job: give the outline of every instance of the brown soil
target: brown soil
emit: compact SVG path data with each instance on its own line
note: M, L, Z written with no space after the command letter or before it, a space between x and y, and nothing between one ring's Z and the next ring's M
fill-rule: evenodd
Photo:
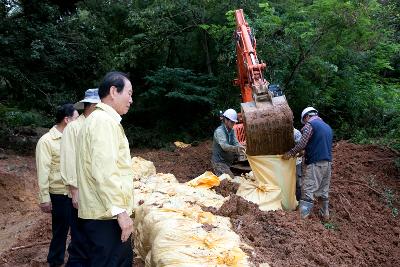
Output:
M217 214L230 217L235 231L241 236L244 241L254 247L251 260L258 263L267 262L272 266L400 266L400 215L394 218L390 204L390 190L397 196L392 201L393 208L399 208L399 200L398 195L400 187L399 172L396 168L394 162L396 155L392 151L374 146L363 146L340 142L334 146L334 163L330 198L331 220L323 224L317 216L317 207L314 211L314 215L311 219L303 221L299 219L297 212L261 212L256 205L234 195L219 210Z
M211 142L207 141L199 144L200 145L183 148L175 148L174 151L142 149L143 150L135 149L131 149L131 156L139 156L147 160L153 161L158 172L167 173L171 173L175 175L178 181L182 182L186 182L202 174L208 170L212 170L211 163Z
M396 218L392 214L399 205L400 176L394 162L400 155L388 149L367 145L356 145L345 142L337 142L334 148L334 161L331 191L331 220L324 225L315 214L309 220L301 221L295 212L260 212L254 204L234 195L220 210L220 214L230 215L236 232L249 244L255 247L251 259L255 262L267 262L274 266L400 266L400 214ZM3 152L0 158L0 235L0 266L45 266L48 244L42 244L50 240L51 232L51 221L49 216L40 212L37 206L37 191L34 156L19 156ZM211 145L209 141L196 146L173 151L147 150L132 150L132 155L139 156L154 162L158 172L173 173L181 181L186 181L212 169L210 163ZM25 248L11 249L21 246L32 246ZM136 266L144 266L137 261Z
M217 193L225 197L227 197L233 194L234 195L237 191L239 187L239 183L232 182L226 179L225 179L221 181L219 186L215 188L216 193Z

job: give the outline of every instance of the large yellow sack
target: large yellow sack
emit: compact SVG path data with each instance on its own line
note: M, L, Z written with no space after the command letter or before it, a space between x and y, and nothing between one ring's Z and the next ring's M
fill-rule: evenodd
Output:
M169 184L171 185L164 184L160 184L154 191L162 193L167 194L171 197L176 196L180 199L187 202L190 201L202 206L219 208L224 204L225 198L211 190L206 188L196 188L189 186L185 184Z
M174 144L176 147L181 148L186 148L191 146L191 144L187 144L180 141L175 141Z
M165 201L165 199L170 197L171 195L165 192L157 192L157 188L174 188L174 186L179 184L176 178L173 174L168 173L168 174L159 173L149 176L143 176L138 180L134 180L134 210L141 205L151 205L153 204L160 205ZM176 193L172 193L173 196Z
M154 241L151 250L151 257L145 260L150 260L149 266L178 266L187 267L191 266L195 267L214 266L250 266L247 260L247 256L240 248L240 240L239 236L230 230L215 228L209 232L205 231L199 224L195 224L185 226L178 228L167 228L160 231Z
M199 228L203 224L207 224L230 231L231 223L228 217L215 216L212 213L203 211L200 206L194 205L190 203L184 203L186 206L178 205L181 208L173 208L175 204L165 202L162 208L153 205L149 206L144 205L138 208L135 213L134 226L135 235L134 233L135 242L134 242L136 253L144 259L148 253L155 239L159 233L165 229L170 231L177 228L182 229L186 227L194 227L196 224Z
M216 175L209 171L206 171L206 172L199 176L194 179L193 179L186 183L187 185L198 188L210 188L215 186L219 186L220 182L220 179Z
M281 189L277 186L270 184L265 184L260 182L244 181L240 185L236 194L251 202L252 202L258 205L260 210L265 211L283 209L281 204L282 200L281 193Z
M250 164L252 170L254 174L255 179L260 182L270 185L278 186L281 190L282 200L282 205L283 209L288 210L293 210L297 207L297 202L295 196L296 177L296 173L295 164L296 162L294 158L287 160L283 160L280 155L264 155L262 156L248 156L248 160Z
M134 180L138 180L142 178L143 177L151 176L156 174L156 169L153 163L154 162L148 161L140 157L133 157L132 160L132 169L134 173Z

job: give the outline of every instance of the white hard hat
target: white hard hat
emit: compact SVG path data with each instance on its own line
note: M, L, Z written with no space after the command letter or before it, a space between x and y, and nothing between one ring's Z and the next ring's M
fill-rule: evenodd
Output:
M303 121L304 116L310 113L318 113L318 112L315 108L311 107L308 107L304 109L301 114L301 123L304 124L305 124L304 119Z
M233 109L227 109L222 115L228 119L234 122L238 122L237 118L238 116L237 117L237 112Z

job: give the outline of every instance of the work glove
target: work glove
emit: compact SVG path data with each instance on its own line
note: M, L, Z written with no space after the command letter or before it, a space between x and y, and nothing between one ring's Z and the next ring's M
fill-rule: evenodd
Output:
M246 150L245 147L241 146L237 146L237 152L235 152L239 155L245 155L246 154Z
M286 152L283 156L282 154L282 159L287 160L289 160L292 156L288 153L290 152Z

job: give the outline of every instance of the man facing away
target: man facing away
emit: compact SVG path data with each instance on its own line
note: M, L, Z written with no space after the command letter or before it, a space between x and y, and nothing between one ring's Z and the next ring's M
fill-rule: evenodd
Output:
M86 266L88 261L86 241L80 225L78 227L78 195L76 155L77 149L77 141L78 135L86 118L90 115L100 101L98 94L98 89L89 89L86 90L84 99L78 102L73 106L77 109L83 109L83 113L74 121L68 124L64 131L61 139L60 160L61 177L64 183L67 187L72 200L73 207L71 213L71 244L74 244L68 248L69 255L67 267L79 267Z
M230 167L237 156L245 153L245 149L238 141L233 127L237 121L237 114L235 110L231 109L227 109L222 115L222 123L214 132L213 141L212 158L211 160L214 172L218 176L224 173L228 174L232 177L234 176L230 168Z
M133 206L133 172L131 168L131 159L128 141L121 124L121 116L127 113L132 102L132 87L131 83L125 74L118 72L110 72L105 75L99 87L98 93L101 100L97 105L95 111L86 119L78 137L78 144L77 171L79 194L78 205L79 203L78 215L82 223L82 227L88 241L89 251L89 266L96 267L106 266L111 267L132 267L133 255L131 244L131 234L133 230L133 223L131 217Z
M331 175L332 153L333 132L330 126L321 119L318 115L318 111L312 107L306 107L301 114L301 122L306 125L302 129L302 136L300 142L292 149L283 155L283 159L288 159L294 156L305 148L305 170L302 182L302 193L299 208L301 218L305 219L311 214L313 206L314 196L322 198L322 207L320 210L320 215L325 219L329 219L329 191Z
M67 236L70 226L70 221L72 206L71 199L67 197L68 192L67 188L62 181L60 173L60 151L61 137L66 126L77 118L79 114L75 109L72 104L65 104L57 108L56 117L56 125L51 128L48 133L42 136L37 143L35 155L39 189L40 207L43 212L51 213L52 223L52 238L49 249L47 260L50 266L60 266L64 263L64 259Z

